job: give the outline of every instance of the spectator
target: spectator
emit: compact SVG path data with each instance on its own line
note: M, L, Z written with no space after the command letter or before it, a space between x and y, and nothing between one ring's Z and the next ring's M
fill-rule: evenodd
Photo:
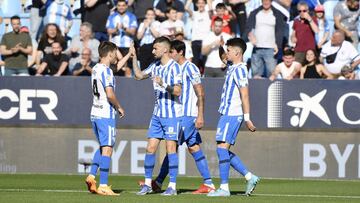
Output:
M128 6L132 8L134 13L138 20L138 22L142 22L145 19L146 13L148 9L152 9L153 11L154 1L155 0L128 0Z
M330 30L329 31L329 36L332 36L333 33L335 28L334 19L334 9L339 1L340 0L324 0L323 3L323 4L325 11L325 18L327 21L329 25Z
M211 26L214 27L214 23L216 18L218 17L222 19L223 19L223 25L222 32L224 32L228 34L231 34L232 32L230 26L230 21L232 18L231 14L230 16L226 6L224 3L218 3L216 6L216 15L212 16Z
M223 19L219 17L215 19L214 24L213 31L208 34L205 38L203 42L202 49L201 51L203 55L207 55L207 59L205 65L205 77L224 77L225 73L224 64L220 58L219 55L219 47L224 45L229 38L230 40L231 36L230 35L224 32L222 32L223 24Z
M54 23L58 25L63 35L64 36L68 35L67 34L70 30L73 22L72 19L72 15L70 6L65 3L64 0L54 0L47 9L47 11L45 19L45 24L52 23Z
M236 33L243 37L246 31L246 26L247 16L245 3L249 1L250 0L229 0L229 5L230 3L231 8L235 15L236 25L239 29L239 33Z
M114 7L113 1L111 0L85 0L84 22L89 22L93 27L93 31L95 34L95 38L101 42L104 41L108 41L108 36L106 26L107 18L108 18L110 14L110 10Z
M145 19L140 25L137 34L137 39L140 40L140 45L139 54L137 55L142 56L139 58L140 64L141 71L147 68L153 61L155 59L152 53L153 45L153 41L160 35L159 30L160 32L160 22L155 20L155 12L152 8L148 8L146 12Z
M250 41L254 46L253 50L253 54L251 58L251 63L252 73L254 78L260 78L264 76L268 78L274 70L276 65L277 61L275 57L278 52L282 48L284 32L285 22L284 20L285 16L271 5L271 0L262 0L262 6L251 12L248 20L247 29L247 35Z
M354 69L350 67L352 66L346 65L342 67L341 72L341 77L342 75L341 79L339 76L339 79L356 80L360 80L360 69L357 67Z
M315 17L311 17L309 13L309 8L307 3L303 1L300 1L297 5L298 12L301 14L294 19L293 28L293 29L291 37L292 42L295 44L295 60L301 63L303 63L305 58L305 52L310 49L314 50L316 45L315 40L315 33L318 33L319 31Z
M272 75L268 78L272 81L278 78L280 78L290 80L299 76L299 73L302 66L301 64L295 61L294 52L291 48L285 48L282 59L283 59L283 62L279 63L275 68L275 69L272 73Z
M67 48L67 45L64 37L63 37L59 28L56 24L52 23L46 25L39 41L37 50L36 59L36 66L39 67L40 65L42 57L43 58L47 55L52 53L52 48L51 44L56 41L60 43L64 50L65 49Z
M89 22L85 22L81 24L79 36L74 37L68 50L67 49L67 54L71 55L70 56L70 60L69 65L70 71L74 68L75 64L79 63L81 59L80 53L81 54L83 49L85 48L89 48L90 49L92 54L90 57L91 57L91 61L96 62L99 60L98 47L100 43L97 39L93 38L92 26Z
M184 25L183 21L177 19L177 12L175 8L171 7L169 7L166 12L167 20L162 22L160 26L160 36L166 36L170 38L170 39L174 39L175 35L176 32L184 30Z
M192 0L188 0L185 7L186 10L189 14L192 19L191 43L191 47L193 51L194 56L192 61L195 65L201 69L204 69L205 57L201 53L202 41L203 43L204 36L206 36L210 33L211 23L210 17L208 12L205 9L206 4L205 0L197 0L196 5L198 9L197 11L193 11L190 7Z
M333 77L336 78L341 74L341 68L345 65L351 64L351 67L354 68L360 63L360 58L357 51L353 45L349 42L345 40L345 35L343 31L338 30L334 32L334 33L330 41L323 45L322 51L320 55L320 60L325 66L330 73L333 74Z
M329 37L329 33L330 29L327 21L325 18L325 10L323 5L320 4L316 6L314 10L315 12L315 16L317 20L319 31L316 35L317 51L318 49L321 53L321 49L324 43L327 42L327 41Z
M76 76L91 76L92 70L92 66L93 68L96 64L97 63L93 62L91 58L92 54L92 50L89 48L83 48L82 50L80 62L76 63L73 70L73 75Z
M1 45L0 46L2 57L4 57L5 67L5 76L20 75L29 75L28 70L27 61L28 63L28 55L32 55L32 44L30 35L28 33L20 32L21 22L19 16L12 16L10 21L13 31L5 34L4 35L1 41Z
M305 65L301 68L300 75L300 79L320 79L324 78L329 79L333 79L333 77L331 73L327 70L323 64L321 64L316 54L315 50L307 50L306 53Z
M61 43L60 43L56 41L51 44L52 48L52 53L45 56L43 61L38 69L36 74L37 76L42 75L50 75L55 76L68 75L68 71L69 57L65 54L62 53L62 50Z
M155 12L158 20L161 22L165 21L168 18L167 15L168 8L171 7L175 9L176 11L176 18L177 20L181 20L185 11L184 8L184 4L179 0L159 0L158 4L156 5Z
M133 37L135 36L137 27L137 20L135 15L127 10L128 8L126 0L118 0L116 7L116 11L108 17L106 25L109 36L111 42L115 43L119 48L120 51L123 56L127 55L130 46L133 42ZM127 65L124 69L126 71L121 71L116 73L116 75L126 76L127 77L131 77L131 69L132 65L130 60Z
M336 6L334 9L334 17L335 27L340 30L342 30L345 34L346 40L352 42L353 45L357 48L359 40L358 39L358 33L357 29L359 22L360 11L359 8L359 0L346 0L344 1L340 1Z
M30 34L32 39L37 39L38 34L40 26L42 22L43 18L40 14L40 10L45 4L46 0L32 0L32 3L30 13Z

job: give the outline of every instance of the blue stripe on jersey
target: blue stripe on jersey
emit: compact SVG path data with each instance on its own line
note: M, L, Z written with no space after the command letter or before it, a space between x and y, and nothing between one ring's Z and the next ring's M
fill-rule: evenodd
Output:
M225 114L227 115L229 113L229 109L231 102L232 97L234 92L235 85L233 82L231 85L230 94L228 96L227 100L227 104L228 104L225 112L227 112Z
M103 86L104 90L105 90L106 87L105 82L105 72L102 72L101 77L102 78L101 82Z
M115 18L117 14L115 13L114 13L110 15L107 20L106 24L106 28L114 29L115 28L114 19Z

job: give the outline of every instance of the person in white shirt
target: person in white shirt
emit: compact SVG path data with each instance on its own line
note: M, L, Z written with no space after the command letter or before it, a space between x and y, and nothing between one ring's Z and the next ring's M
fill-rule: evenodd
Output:
M333 33L331 40L324 45L321 52L320 57L320 62L322 62L326 68L333 76L335 78L340 77L341 69L344 65L351 64L350 66L353 68L360 64L360 58L358 53L354 46L349 42L345 40L345 35L343 31L338 30ZM333 58L333 60L330 59Z
M215 19L213 31L214 32L210 32L205 38L203 42L202 49L201 51L203 55L207 55L207 59L205 65L205 77L224 77L225 75L225 71L224 73L225 68L224 64L221 60L219 56L219 47L225 44L231 37L229 34L222 32L223 20L222 18L218 17Z
M294 52L291 48L285 48L283 54L283 58L282 56L283 61L277 65L269 78L272 81L280 78L290 80L294 78L298 77L298 75L302 66L299 62L295 61Z
M179 31L184 30L184 25L183 21L177 19L177 13L176 9L172 7L168 7L167 11L166 12L167 20L161 23L160 28L160 36L165 36L171 38L169 39L174 39L175 35L175 33Z
M193 51L194 56L192 60L192 61L196 66L200 68L204 68L205 58L205 57L201 55L201 49L204 38L204 36L206 36L211 32L210 27L211 29L211 22L210 17L208 11L205 10L206 5L206 1L204 0L199 0L195 3L198 9L197 11L193 11L190 7L191 3L193 2L192 0L188 0L185 6L185 9L189 14L192 20L191 42L191 47Z

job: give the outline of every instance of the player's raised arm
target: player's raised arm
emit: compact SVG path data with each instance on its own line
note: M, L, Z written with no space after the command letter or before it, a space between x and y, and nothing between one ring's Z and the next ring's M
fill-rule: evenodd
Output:
M241 87L239 88L242 104L243 111L244 115L244 120L248 129L253 132L257 129L256 128L250 119L250 109L249 94L249 90L248 86L244 86L246 87Z
M146 72L142 71L141 70L138 65L137 60L137 56L136 51L133 45L130 47L130 51L132 55L132 61L133 65L134 77L136 80L142 80L146 79L150 77L150 74Z

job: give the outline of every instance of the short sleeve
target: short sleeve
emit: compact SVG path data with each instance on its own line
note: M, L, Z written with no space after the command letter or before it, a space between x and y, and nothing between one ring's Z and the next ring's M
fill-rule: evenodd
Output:
M129 27L132 28L137 28L138 26L137 19L135 15L131 15L130 18L131 18Z
M173 75L172 73L174 84L172 85L182 84L182 74L181 69L179 64L175 63L174 63L172 71Z
M342 15L342 3L344 2L339 2L335 7L333 13L334 17L341 17Z
M187 72L191 82L193 85L200 84L201 84L201 75L199 69L193 64L192 64L188 66Z
M155 67L158 62L159 61L154 61L156 62L151 63L147 68L142 71L143 74L148 75L151 77L153 76L153 71Z
M248 79L246 71L247 73L247 71L242 68L236 68L236 70L234 72L234 80L236 84L239 88L246 87L248 86Z
M109 87L114 87L114 77L111 69L110 68L106 68L106 70L104 70L101 76L101 79L104 86L104 88Z
M114 20L116 16L116 15L113 14L109 16L106 23L106 28L114 29L115 27Z

